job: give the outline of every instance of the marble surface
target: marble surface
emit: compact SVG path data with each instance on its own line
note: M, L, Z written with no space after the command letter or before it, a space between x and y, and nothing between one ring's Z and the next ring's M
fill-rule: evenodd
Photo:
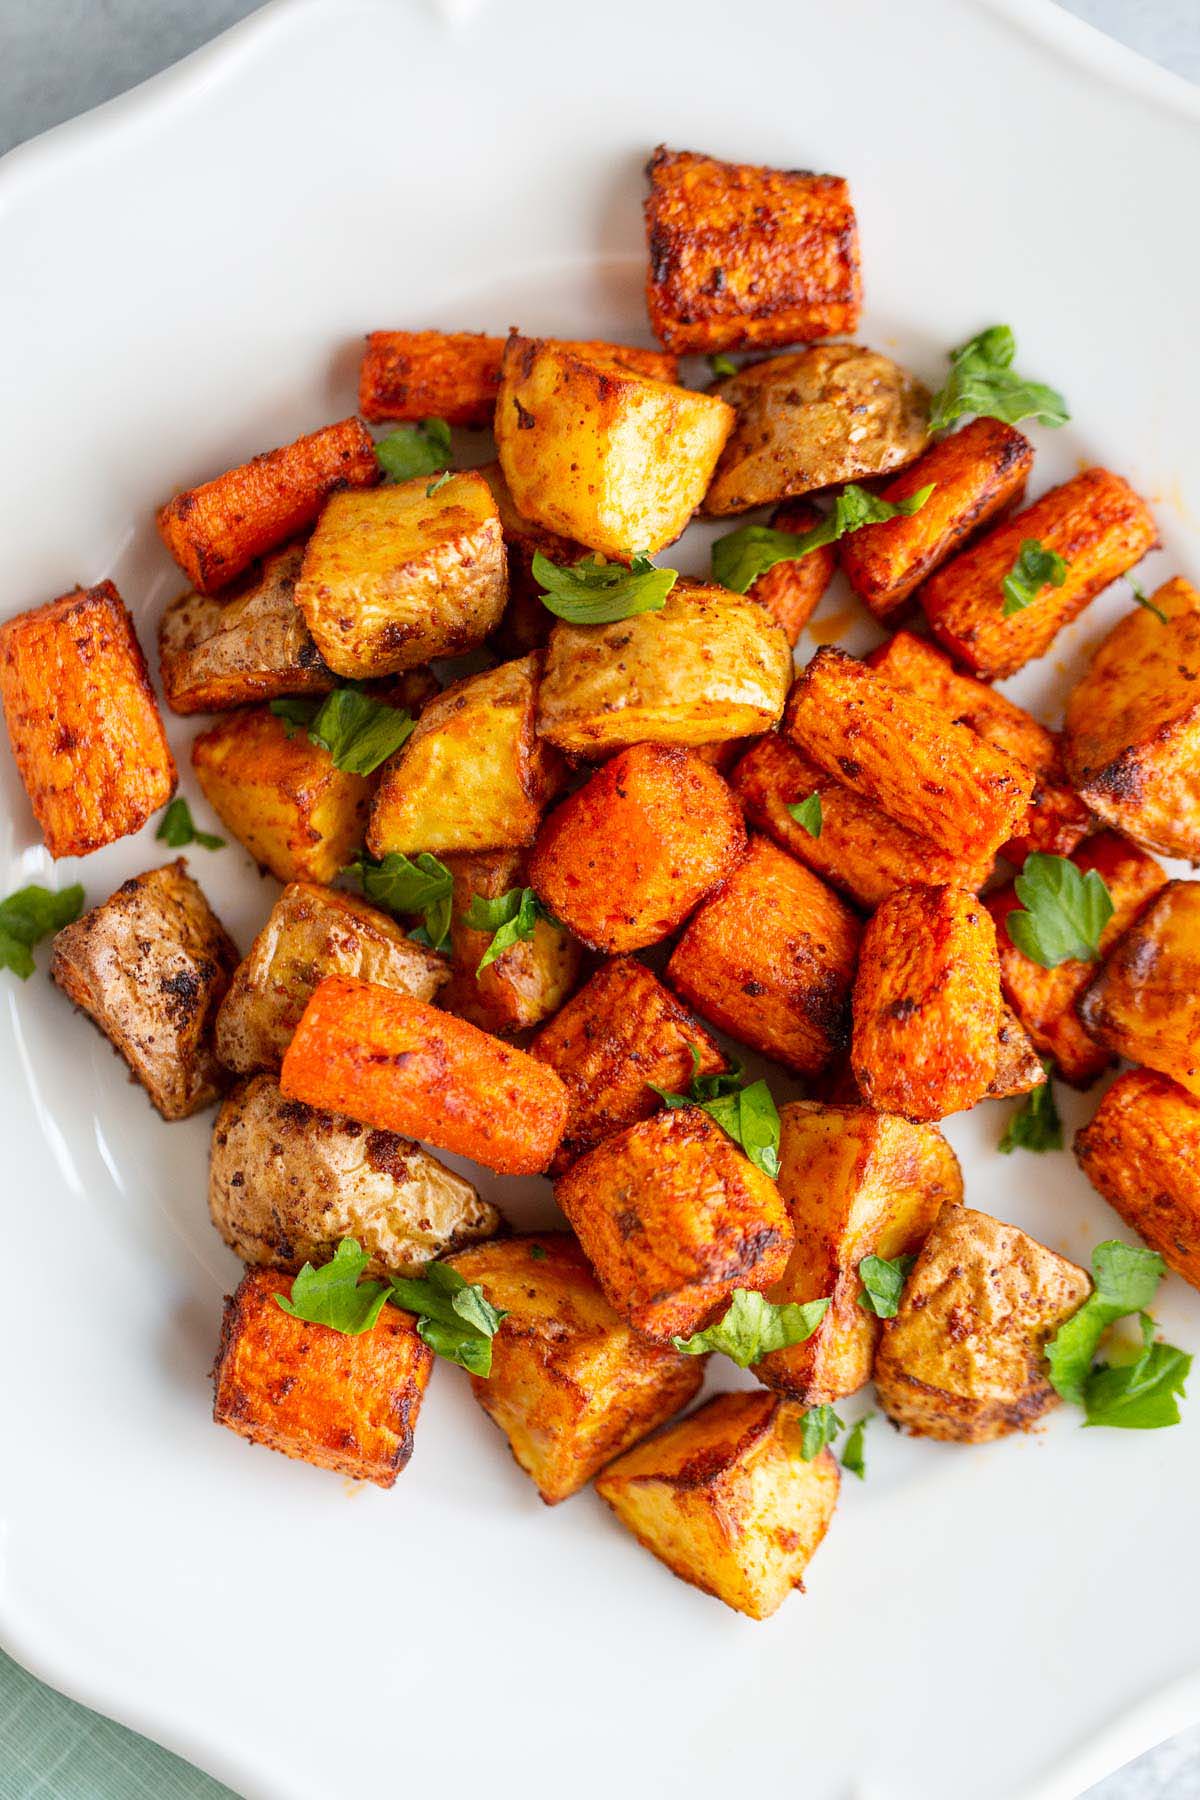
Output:
M256 8L239 0L0 0L0 152L121 92L192 50ZM1200 81L1200 0L1067 0L1067 9L1154 60L1195 81ZM1199 1727L1155 1749L1087 1792L1087 1800L1200 1800L1200 1731Z

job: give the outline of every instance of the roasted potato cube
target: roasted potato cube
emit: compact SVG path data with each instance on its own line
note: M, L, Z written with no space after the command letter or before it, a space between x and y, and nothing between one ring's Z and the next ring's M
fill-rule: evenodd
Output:
M815 1075L827 1068L848 1041L849 997L862 929L857 916L815 874L764 838L755 837L746 857L692 916L669 961L665 977L685 1001L719 1029L796 1072Z
M1084 1173L1107 1202L1179 1274L1194 1287L1200 1287L1200 1099L1154 1069L1136 1069L1122 1073L1108 1089L1092 1121L1075 1135L1074 1152Z
M857 1267L866 1256L892 1258L917 1252L944 1202L962 1200L962 1179L955 1153L937 1128L855 1106L796 1102L782 1108L778 1186L789 1208L797 1241L783 1278L767 1295L776 1304L833 1300L816 1332L804 1342L768 1353L754 1368L763 1384L812 1406L851 1395L869 1380L880 1331L880 1320L859 1303L863 1290Z
M705 1361L647 1342L611 1309L578 1243L562 1232L511 1238L463 1251L453 1264L468 1282L481 1284L490 1303L508 1314L494 1342L490 1377L471 1377L474 1396L507 1437L516 1462L533 1480L546 1504L554 1504L577 1492L606 1464L670 1418L695 1397L703 1379Z
M543 656L537 652L453 684L427 706L407 743L385 764L371 813L367 841L372 854L380 858L392 852L463 852L517 848L532 842L546 804L563 783L566 768L558 754L535 734L535 716Z
M760 733L776 726L782 713L792 674L792 659L785 633L754 600L718 586L676 585L660 609L599 626L558 623L551 634L538 700L537 731L570 755L596 758L641 742L696 746Z
M479 646L502 618L507 593L505 553L498 511L487 482L474 471L464 471L435 487L426 475L372 491L336 493L324 509L307 545L294 594L318 648L330 668L343 677L366 678L399 672L435 659L456 656Z
M784 632L793 648L836 573L836 554L831 546L822 546L795 560L780 562L755 579L748 590L749 597L764 606ZM775 509L770 520L771 529L800 536L815 527L823 516L808 502L789 502Z
M338 769L328 752L299 730L289 737L286 722L265 707L242 710L224 717L194 740L191 760L204 795L229 831L243 844L252 857L283 882L305 879L329 884L362 846L374 780Z
M564 1130L568 1112L568 1092L552 1069L468 1023L407 995L346 976L331 975L318 984L284 1058L280 1083L285 1095L381 1129L411 1135L504 1174L534 1174L547 1169Z
M328 498L336 489L372 487L380 478L373 440L358 418L350 418L300 438L286 446L256 457L197 487L179 493L158 511L156 525L169 551L200 594L212 594L226 586L257 559L305 530L316 518Z
M706 892L733 869L746 851L746 839L740 811L725 781L703 761L676 746L636 745L614 756L547 817L536 840L530 862L530 881L542 903L587 945L610 953L633 950L660 941L682 923Z
M1093 812L1147 846L1170 855L1200 860L1200 651L1200 591L1178 577L1158 588L1151 602L1166 622L1146 608L1136 607L1116 625L1096 651L1089 668L1067 700L1064 752L1072 778Z
M718 384L714 392L736 409L737 422L723 450L704 500L704 512L711 516L729 515L845 482L882 475L914 461L929 443L929 396L926 389L890 359L864 347L845 344L821 344L807 350L754 363Z
M1035 783L1031 771L928 702L897 688L889 679L836 648L823 647L800 674L789 698L782 731L811 761L878 806L909 831L928 838L955 857L974 861L992 856L1025 816Z
M354 1237L369 1256L371 1275L418 1274L428 1260L495 1233L503 1223L499 1213L470 1183L441 1164L417 1144L390 1131L370 1130L350 1119L284 1097L275 1078L262 1073L239 1083L224 1101L214 1126L209 1179L209 1213L218 1232L242 1262L291 1270L330 1261L343 1237Z
M491 641L506 656L519 656L546 646L557 618L543 603L543 590L531 573L534 556L540 553L556 564L569 565L590 554L585 546L524 518L517 510L498 461L480 467L477 472L488 482L499 512L507 562L508 598L505 611Z
M783 344L851 333L857 328L862 300L857 223L846 180L835 176L723 162L708 156L658 146L646 167L650 190L644 205L649 251L646 297L652 330L669 349L682 353Z
M1169 881L1137 915L1108 952L1100 970L1077 1002L1078 1014L1087 1032L1107 1050L1167 1075L1194 1094L1200 1095L1200 881Z
M389 1488L410 1459L415 1428L434 1355L417 1334L415 1317L387 1303L374 1327L356 1337L292 1317L277 1304L276 1295L291 1293L291 1276L269 1269L251 1269L227 1300L214 1372L214 1420L252 1442L350 1478Z
M303 544L293 544L265 558L259 570L232 599L221 599L194 592L182 594L166 608L159 625L160 670L168 706L178 714L217 711L290 694L325 693L336 687L336 678L324 663L294 601L295 584L304 552Z
M172 797L177 774L131 617L111 581L79 589L37 609L22 613L0 625L0 696L16 763L51 857L83 856L137 830Z
M662 1105L655 1088L685 1093L693 1077L723 1073L729 1061L713 1039L643 964L627 956L607 961L531 1043L530 1053L556 1070L570 1094L570 1117L551 1172L560 1174L578 1156L628 1126L651 1116Z
M239 964L216 1018L216 1054L227 1067L242 1073L278 1070L305 1007L320 978L333 973L349 975L429 1001L451 973L445 960L412 940L391 917L352 894L302 881L286 886L244 960Z
M972 860L957 858L894 822L881 808L819 769L781 737L769 734L750 747L728 777L750 823L766 832L777 844L867 911L899 888L916 883L934 886L949 884L974 891L984 884L994 864L991 854ZM787 809L816 793L821 800L821 831L815 837Z
M1105 588L1157 546L1157 527L1144 502L1121 478L1102 468L1090 468L1047 493L944 565L922 587L919 597L934 634L963 665L987 681L1012 675L1032 659L1045 654L1059 631L1068 624ZM1062 586L1046 586L1031 604L1004 617L1004 580L1013 570L1025 540L1035 540L1067 561L1067 571Z
M1044 1365L1044 1346L1089 1295L1091 1282L1083 1270L1014 1227L957 1204L947 1204L939 1214L905 1286L897 1316L885 1322L874 1370L877 1397L887 1416L914 1435L967 1443L985 1442L1031 1426L1058 1401Z
M1060 1078L1077 1087L1088 1087L1112 1060L1110 1053L1087 1033L1076 1011L1076 1003L1095 974L1095 964L1070 960L1048 970L1024 955L1011 940L1006 927L1007 915L1022 906L1011 882L988 897L987 905L995 923L1003 993L1038 1052L1053 1059ZM1114 904L1114 912L1099 941L1100 954L1104 955L1147 902L1168 880L1155 861L1117 833L1103 832L1083 842L1069 859L1084 873L1093 868L1103 877Z
M681 534L700 503L735 417L724 400L636 374L612 359L581 355L562 344L512 335L506 345L494 431L501 465L517 510L540 525L612 557L656 553Z
M916 1120L932 1121L972 1106L989 1092L999 1068L999 1035L1003 1018L995 927L986 908L975 895L952 888L907 887L882 902L865 929L853 997L852 1069L866 1104Z
M169 1121L188 1117L215 1099L229 1082L212 1049L213 1020L238 959L237 950L181 859L125 881L110 898L59 932L54 940L51 977L75 1004L88 1014L121 1054L161 1115Z
M737 1288L764 1290L783 1275L795 1236L775 1182L757 1169L701 1107L687 1106L658 1113L601 1142L573 1163L556 1184L555 1197L580 1240L611 1305L639 1331L658 1342L693 1333L723 1311Z
M917 461L880 490L880 497L893 504L910 498L931 483L934 490L918 512L861 528L843 539L839 547L840 562L853 589L880 622L893 622L920 584L973 534L1022 495L1033 461L1033 447L1021 432L997 419L980 417L931 446Z
M641 1543L683 1579L754 1619L768 1618L795 1587L803 1590L803 1573L825 1534L837 1500L840 1478L837 1463L828 1448L806 1463L800 1455L801 1410L771 1394L740 1391L722 1394L615 1462L596 1482L597 1490Z
M988 1098L1004 1098L1027 1093L1046 1082L1046 1074L1042 1062L1016 1015L1008 1005L1002 1002L1000 1025L998 1031L998 1057L996 1070L987 1092Z
M504 851L452 856L446 862L454 877L450 949L452 977L440 1001L446 1009L493 1033L504 1035L534 1027L559 1009L577 982L581 958L580 944L558 922L538 918L532 939L515 941L481 971L478 965L492 942L493 932L469 926L465 917L476 895L491 900L526 885L526 859L520 852Z

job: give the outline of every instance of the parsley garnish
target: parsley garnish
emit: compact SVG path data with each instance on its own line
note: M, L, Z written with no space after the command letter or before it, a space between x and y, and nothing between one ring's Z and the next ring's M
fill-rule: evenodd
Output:
M425 497L429 499L451 480L452 471L448 468L428 484L425 490Z
M827 1298L803 1303L773 1304L756 1290L734 1289L728 1310L721 1319L709 1327L686 1338L673 1337L674 1348L691 1356L720 1351L743 1369L756 1364L767 1354L807 1340L817 1328L832 1302Z
M661 610L678 577L677 571L655 567L646 556L635 556L630 567L618 562L609 562L597 553L566 566L555 564L540 552L535 552L531 565L533 577L544 590L541 601L557 617L574 624L605 624L637 614Z
M946 382L933 399L930 421L933 430L941 430L965 415L993 417L1014 425L1029 417L1052 428L1065 424L1070 417L1064 397L1046 384L1025 381L1010 369L1015 353L1015 338L1010 326L998 325L985 330L950 354L951 370Z
M435 474L447 467L451 459L450 427L441 418L426 418L417 425L403 425L375 445L377 461L387 477L394 482L401 482L421 476Z
M530 1246L530 1254L532 1260L541 1261L547 1260L548 1253L542 1245L535 1243Z
M167 807L155 835L156 839L164 841L172 848L184 847L194 843L210 851L217 850L225 845L226 840L211 833L199 830L195 827L187 800L182 797L175 797Z
M373 1280L361 1283L359 1278L370 1259L353 1237L341 1239L331 1261L317 1269L307 1261L293 1280L290 1297L276 1293L276 1301L283 1310L298 1319L327 1326L346 1335L358 1335L372 1328L390 1295L388 1282Z
M416 725L409 713L374 699L354 686L339 687L320 701L295 697L270 701L270 710L284 721L289 740L302 728L314 744L326 750L339 770L363 776L370 774L406 742Z
M427 1263L423 1279L392 1277L392 1298L401 1307L418 1315L418 1334L435 1353L483 1378L491 1374L492 1340L507 1312L492 1307L478 1284L467 1284L464 1278L446 1263Z
M998 1146L999 1152L1007 1154L1018 1148L1038 1153L1061 1150L1063 1146L1063 1131L1051 1081L1051 1063L1043 1058L1046 1081L1030 1091L1010 1116Z
M802 1420L800 1454L804 1461L812 1461L826 1446L831 1445L844 1425L831 1404L824 1403L807 1410Z
M851 483L838 496L831 511L818 524L802 534L787 533L759 525L744 526L717 539L712 546L712 575L714 580L735 592L746 593L757 578L780 562L796 560L867 525L914 514L922 508L933 491L933 483L923 487L908 498L892 504Z
M859 1418L851 1429L844 1446L841 1458L841 1465L860 1479L865 1479L866 1469L864 1454L864 1439L866 1427L875 1414L868 1413Z
M532 940L538 922L557 923L529 886L510 890L492 900L476 893L463 919L469 928L494 934L476 969L477 977L490 964L516 943Z
M1119 1240L1107 1240L1098 1245L1092 1255L1093 1291L1079 1309L1064 1323L1045 1349L1052 1385L1063 1398L1082 1405L1092 1361L1105 1329L1120 1319L1149 1307L1165 1272L1165 1262L1155 1251L1128 1245Z
M723 353L710 354L707 359L711 373L715 377L725 377L735 375L737 371L737 367L729 356Z
M1057 552L1047 549L1038 539L1025 539L1021 545L1017 559L1002 585L1004 597L1002 616L1009 617L1031 606L1047 587L1059 588L1064 584L1069 566Z
M786 810L795 821L814 839L820 837L823 825L823 815L820 791L815 791L799 802L787 805Z
M84 890L81 884L73 884L57 892L34 884L17 891L0 903L0 968L6 968L24 980L34 973L35 965L31 950L45 937L65 927L79 917L84 903Z
M1140 607L1151 613L1164 625L1169 623L1169 616L1149 598L1131 574L1127 574L1125 578L1131 588L1134 601Z
M1193 1357L1173 1346L1154 1341L1155 1322L1145 1313L1140 1315L1143 1338L1142 1351L1132 1362L1096 1366L1086 1381L1084 1394L1085 1426L1105 1426L1129 1429L1158 1429L1181 1422L1177 1397L1185 1397L1185 1385Z
M1006 930L1015 947L1043 968L1053 968L1068 960L1092 961L1097 957L1101 934L1114 913L1113 901L1104 880L1094 868L1084 875L1072 861L1060 856L1031 851L1013 885L1024 910L1013 910L1006 917Z
M857 1269L863 1289L858 1298L859 1306L880 1318L896 1317L905 1283L916 1258L911 1255L901 1255L889 1260L869 1254L860 1261Z
M688 1092L683 1094L666 1090L653 1083L647 1083L672 1110L691 1105L698 1105L743 1149L752 1163L764 1173L773 1178L779 1173L780 1118L766 1081L761 1079L743 1087L740 1065L725 1074L698 1076L700 1057L694 1044L689 1044L693 1062L693 1073Z
M413 860L400 853L390 853L379 861L362 855L342 871L359 877L364 897L396 914L422 913L424 924L420 939L439 952L445 948L450 936L453 878L450 870L431 853L422 852Z

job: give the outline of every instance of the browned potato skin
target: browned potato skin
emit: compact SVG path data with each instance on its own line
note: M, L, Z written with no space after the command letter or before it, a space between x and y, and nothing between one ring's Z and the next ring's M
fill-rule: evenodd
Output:
M896 1317L885 1322L874 1371L877 1396L886 1415L914 1435L964 1443L987 1442L1032 1425L1059 1401L1044 1364L1045 1345L1090 1294L1091 1282L1083 1270L1020 1231L985 1214L949 1203L942 1209L908 1279Z
M764 1290L783 1275L795 1236L779 1190L699 1107L687 1106L657 1114L604 1141L578 1159L556 1184L555 1197L576 1233L610 1303L638 1331L659 1343L700 1330L726 1308L735 1288Z
M1079 1017L1088 1033L1108 1050L1166 1075L1200 1096L1200 881L1170 881L1136 917L1108 952L1102 968L1077 1002Z
M331 1259L343 1237L354 1236L368 1255L370 1275L419 1274L427 1261L501 1229L502 1215L464 1179L442 1165L414 1141L387 1131L370 1130L345 1117L284 1098L275 1078L262 1073L237 1084L220 1109L214 1127L209 1180L209 1210L215 1228L242 1262L296 1271L307 1261L320 1266Z
M736 801L723 779L700 759L677 747L645 744L617 753L548 816L541 827L530 861L530 882L545 906L587 945L611 954L655 944L678 927L707 892L736 866L746 851L745 830ZM619 845L619 868L612 860Z
M694 1075L710 1075L727 1071L729 1061L709 1034L643 964L628 956L606 961L529 1046L531 1055L554 1068L568 1089L571 1104L567 1128L550 1172L559 1175L580 1155L612 1135L658 1111L662 1103L655 1089L685 1093ZM700 1059L694 1064L692 1046Z
M1072 621L1098 594L1158 545L1157 527L1144 502L1121 478L1102 468L1091 468L1042 496L939 569L921 589L919 597L934 635L961 664L986 681L1013 675L1030 660L1045 654L1059 631ZM1025 539L1035 539L1067 560L1068 570L1062 587L1047 587L1031 605L1005 618L1003 582L1012 570Z
M666 978L684 1000L719 1029L798 1073L817 1074L827 1068L848 1041L848 1003L861 934L859 919L818 877L765 838L754 837L745 860L698 909L683 932L667 966Z
M1137 1069L1121 1073L1105 1094L1093 1119L1075 1136L1074 1151L1084 1173L1108 1203L1186 1281L1200 1289L1200 1101L1174 1081L1151 1069Z
M539 553L555 564L569 565L591 554L585 545L543 527L519 514L498 461L479 467L477 471L487 482L497 505L507 557L508 597L505 611L490 640L504 657L522 656L533 650L544 648L557 621L542 601L543 590L531 572L534 556Z
M899 825L873 803L824 772L781 737L769 734L753 744L731 773L730 784L745 809L747 820L864 910L871 910L899 888L918 883L931 886L951 885L975 891L984 885L993 867L990 854L974 861L957 858ZM815 838L787 810L815 793L821 797L822 829Z
M782 733L808 758L879 807L909 831L928 838L955 857L973 860L993 856L1025 816L1036 780L1031 771L928 702L898 688L883 675L837 649L824 646L800 674L790 693Z
M639 742L675 744L688 748L772 730L782 714L792 674L792 657L785 633L753 599L717 586L679 583L660 609L604 625L557 623L551 635L538 696L537 733L570 755L596 759Z
M216 1018L215 1045L220 1062L240 1073L278 1070L306 1005L320 979L331 973L347 974L430 1001L451 972L443 958L413 941L391 917L354 895L308 882L294 882L285 887L247 955L237 968Z
M475 1398L507 1437L515 1460L534 1482L544 1502L552 1506L578 1491L604 1466L692 1401L703 1381L706 1358L685 1356L668 1346L652 1344L631 1329L609 1305L577 1241L562 1232L507 1238L459 1253L453 1264L469 1283L480 1283L489 1302L508 1314L493 1343L491 1376L470 1378Z
M954 1152L938 1129L853 1105L827 1105L804 1101L782 1107L779 1186L790 1211L797 1241L783 1278L767 1294L772 1302L783 1304L829 1298L833 1301L816 1332L804 1342L768 1353L753 1369L760 1382L809 1406L835 1401L855 1392L870 1378L881 1322L858 1302L863 1290L857 1267L870 1254L888 1259L917 1252L944 1202L962 1200L962 1177Z
M1064 752L1071 775L1087 803L1100 817L1146 846L1169 855L1200 859L1200 591L1177 577L1156 590L1151 603L1167 615L1167 624L1142 607L1132 609L1100 644L1087 671L1067 700Z
M539 918L532 939L514 943L478 974L478 967L491 942L493 933L468 926L464 918L475 896L494 899L526 884L526 858L521 852L501 851L447 857L446 864L454 878L450 950L451 978L440 1001L447 1010L494 1034L507 1035L536 1026L559 1009L577 982L582 954L580 944L560 925Z
M1046 1082L1046 1072L1029 1036L1010 1007L1002 1002L1001 1021L998 1032L998 1056L996 1072L987 1091L988 1098L1004 1098L1027 1093Z
M771 1616L794 1588L803 1589L803 1573L825 1534L837 1500L841 1473L828 1448L806 1463L799 1454L802 1410L779 1397L747 1390L721 1394L614 1463L596 1480L597 1491L640 1542L681 1578L755 1620Z
M931 1121L970 1107L988 1093L997 1077L1002 1008L995 928L979 897L956 889L910 887L884 901L865 928L854 991L851 1063L865 1103L914 1120Z
M918 512L864 527L842 539L838 553L843 570L857 595L880 622L893 623L919 585L978 529L1022 496L1033 461L1033 447L1021 432L999 420L980 417L929 447L917 461L880 489L880 497L893 505L911 498L925 485L933 484L933 491Z
M1019 951L1011 940L1004 921L1021 905L1012 882L988 897L987 905L995 923L1003 993L1039 1053L1054 1059L1057 1075L1073 1086L1087 1088L1112 1061L1111 1053L1086 1032L1075 1005L1095 974L1095 964L1072 960L1046 970ZM1080 844L1069 859L1084 873L1093 868L1105 879L1115 910L1098 943L1103 957L1144 906L1166 884L1166 875L1152 858L1115 832L1101 832Z
M755 580L747 591L748 597L763 605L782 629L793 648L836 573L836 555L832 546L820 546L798 559L778 563ZM769 521L771 529L795 535L804 534L820 523L822 516L815 506L802 501L785 503L774 510Z
M859 345L822 345L748 365L713 389L737 411L737 420L703 501L708 516L726 516L845 482L882 475L913 462L929 442L928 391L890 359Z
M651 189L644 204L649 253L646 298L652 330L670 350L685 353L785 344L853 332L857 328L862 300L857 223L846 180L835 176L724 162L705 155L659 146L645 167Z
M212 1023L238 958L237 950L181 859L125 881L108 900L56 934L50 976L76 1005L89 1015L122 1055L162 1116L169 1121L188 1117L216 1099L230 1079L212 1051Z

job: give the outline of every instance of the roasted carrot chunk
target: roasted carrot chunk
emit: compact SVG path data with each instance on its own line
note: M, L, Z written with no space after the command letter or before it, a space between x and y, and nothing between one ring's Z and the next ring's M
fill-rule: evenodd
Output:
M1110 949L1101 968L1077 1003L1079 1016L1090 1035L1111 1051L1169 1076L1191 1092L1200 1095L1200 880L1168 882L1132 921Z
M832 580L836 570L836 554L832 546L820 546L798 559L778 563L755 580L748 590L749 597L764 606L783 630L793 648ZM770 529L801 536L818 524L823 516L811 504L802 500L786 502L775 509L770 520Z
M1083 1172L1115 1211L1192 1286L1200 1288L1200 1100L1176 1082L1151 1069L1139 1068L1121 1074L1106 1092L1092 1121L1075 1136L1074 1150Z

